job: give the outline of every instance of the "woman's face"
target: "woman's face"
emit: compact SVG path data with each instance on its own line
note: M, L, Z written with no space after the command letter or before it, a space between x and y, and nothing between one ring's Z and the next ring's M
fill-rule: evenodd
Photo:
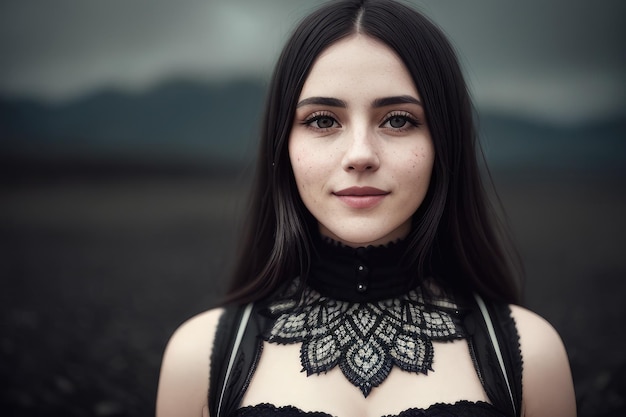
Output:
M355 34L330 46L316 60L301 92L289 141L289 155L299 193L306 207L317 220L321 234L350 246L381 245L404 237L410 232L412 216L421 204L427 191L434 160L434 149L419 95L408 71L398 56L388 46L370 37Z

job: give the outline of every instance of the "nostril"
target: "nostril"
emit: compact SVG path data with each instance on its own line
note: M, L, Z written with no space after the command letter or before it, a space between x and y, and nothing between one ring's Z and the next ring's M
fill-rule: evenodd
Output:
M351 171L356 170L363 171L374 170L374 166L372 165L358 166L352 165L350 165L346 167L346 169Z

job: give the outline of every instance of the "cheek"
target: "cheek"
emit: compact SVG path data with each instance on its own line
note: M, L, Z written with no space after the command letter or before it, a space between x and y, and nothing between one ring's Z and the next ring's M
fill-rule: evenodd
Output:
M308 188L315 180L315 164L314 157L312 157L311 153L303 149L290 149L290 159L292 168L298 188L302 191Z
M332 162L332 155L324 149L318 147L298 146L293 145L290 149L290 156L292 168L297 182L299 186L310 185L324 180L328 175L331 170Z
M434 154L431 148L427 146L421 146L407 153L410 159L406 165L407 169L413 173L420 172L422 177L425 174L430 174L434 161Z
M298 151L290 152L290 157L292 168L295 174L299 175L302 173L307 171L310 164L306 156L305 152Z
M421 165L430 172L434 163L434 150L431 142L427 145L423 146L416 150L415 156L419 164Z

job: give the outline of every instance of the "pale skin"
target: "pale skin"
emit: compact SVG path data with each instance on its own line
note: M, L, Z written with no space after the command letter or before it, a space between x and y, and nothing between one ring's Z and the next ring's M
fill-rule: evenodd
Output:
M408 72L399 58L385 45L363 35L354 35L331 46L319 56L302 90L289 143L290 158L300 193L306 206L318 220L321 233L350 246L385 243L404 237L409 231L411 214L420 206L427 189L434 153L419 96ZM437 402L452 403L461 400L489 402L473 367L465 339L449 343L435 343L434 370L427 375L408 373L395 368L386 380L366 398L335 368L325 374L309 376L302 372L299 357L300 344L280 345L266 343L259 363L241 406L269 403L279 406L290 405L306 411L322 411L338 417L379 416L398 413L409 408L425 408ZM529 417L570 417L576 415L573 385L566 353L558 333L541 317L521 307L510 306L518 329L523 360L523 415ZM206 416L211 351L220 309L205 312L189 320L176 331L168 344L163 361L157 399L157 417ZM360 196L343 198L340 191L353 186L368 186L384 192L382 197ZM404 100L382 100L390 97L404 97ZM307 98L333 98L325 102Z

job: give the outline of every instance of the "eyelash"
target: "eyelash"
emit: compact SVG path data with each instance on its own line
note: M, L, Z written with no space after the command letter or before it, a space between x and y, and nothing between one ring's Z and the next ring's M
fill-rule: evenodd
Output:
M325 131L333 127L328 128L316 127L312 126L313 123L323 119L329 119L333 121L333 124L337 124L340 125L336 119L331 113L323 112L316 112L311 115L304 120L301 124L309 128L314 129L320 131Z
M405 125L399 128L390 127L393 131L403 132L413 127L420 127L422 124L417 118L413 117L410 113L406 112L393 112L388 115L380 126L384 126L385 125L395 118L399 118L404 120L411 126L407 127L405 123Z

